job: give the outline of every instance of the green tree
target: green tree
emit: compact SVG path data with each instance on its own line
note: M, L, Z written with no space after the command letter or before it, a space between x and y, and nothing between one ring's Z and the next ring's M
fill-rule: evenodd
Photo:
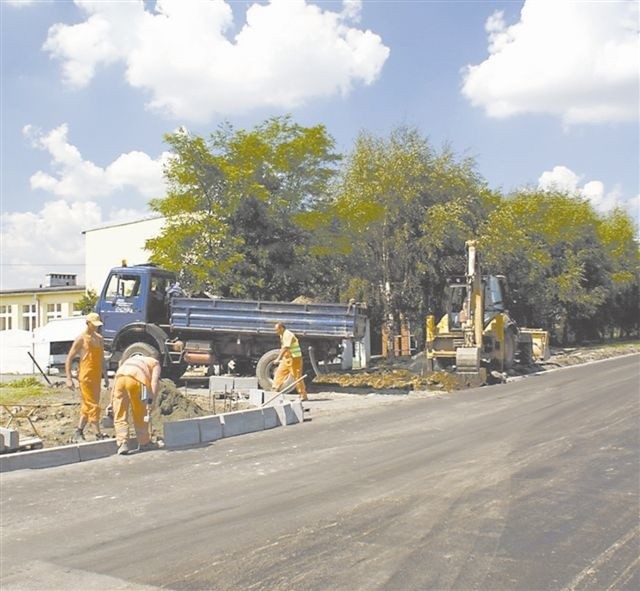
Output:
M175 154L165 172L169 188L167 198L152 201L152 208L166 216L167 222L162 234L148 243L155 262L178 271L189 288L213 290L222 295L266 299L287 299L310 291L318 280L310 251L312 238L303 218L325 197L328 183L335 174L335 164L339 158L333 151L334 142L323 126L303 127L293 123L288 116L268 120L250 131L236 130L228 124L222 126L206 140L182 131L165 137Z
M400 127L391 132L388 138L380 138L364 132L357 138L353 151L348 157L333 205L333 216L339 221L338 230L349 245L343 260L343 292L345 296L372 302L374 321L384 322L388 339L398 332L398 322L401 315L412 321L416 333L420 334L426 312L440 296L447 266L463 269L464 240L471 238L479 222L476 218L483 209L488 194L470 159L458 160L446 146L440 153L434 151L427 140L414 128ZM450 264L445 256L454 252L461 265ZM393 347L389 340L386 350L392 355Z
M242 239L232 232L230 220L234 207L229 191L223 162L212 154L208 143L202 138L191 134L182 128L164 138L171 147L173 154L164 171L168 189L166 198L151 200L150 207L165 217L165 225L160 235L147 241L146 248L152 252L151 260L165 268L176 272L185 287L198 290L205 289L217 290L220 286L221 278L242 258L238 251Z
M608 297L599 310L600 328L603 337L610 336L631 337L640 335L640 288L640 253L637 240L638 230L627 213L620 209L615 209L603 218L598 228L598 235L609 260L610 276L610 283Z
M598 320L607 301L611 298L613 285L617 281L629 281L632 275L626 270L616 279L616 263L610 252L610 245L603 241L603 233L612 236L616 232L603 226L602 220L589 203L578 196L557 192L523 190L505 199L489 215L481 231L482 239L481 244L488 272L506 274L516 294L515 314L520 323L531 326L540 325L550 330L559 343L568 343L596 337L602 332L602 325ZM628 234L624 244L629 248Z
M89 289L74 305L74 309L80 312L84 315L88 314L95 311L96 306L98 299L98 295L95 290Z

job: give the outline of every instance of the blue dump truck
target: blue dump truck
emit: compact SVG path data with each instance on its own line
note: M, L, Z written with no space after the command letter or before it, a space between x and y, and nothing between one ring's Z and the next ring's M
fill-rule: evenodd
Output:
M160 357L164 377L178 379L189 366L206 366L208 375L232 373L243 375L256 375L262 388L269 390L274 369L273 363L278 353L279 340L274 331L274 323L281 321L298 336L306 361L317 374L326 371L330 365L337 363L345 369L366 367L370 356L369 327L366 306L358 304L272 302L211 297L185 297L176 283L174 274L149 264L112 268L100 294L96 309L104 323L102 330L105 346L105 354L110 368L115 369L120 361L136 354L154 354Z

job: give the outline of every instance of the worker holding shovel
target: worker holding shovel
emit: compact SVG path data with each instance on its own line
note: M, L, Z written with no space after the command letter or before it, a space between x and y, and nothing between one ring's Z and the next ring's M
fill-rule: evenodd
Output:
M152 402L157 397L161 367L159 361L152 357L139 355L135 355L123 361L117 371L112 393L112 401L116 441L118 445L117 451L118 455L127 455L131 450L129 444L129 426L127 418L127 413L130 408L140 452L155 448L151 441L150 416Z
M297 338L294 333L287 329L281 321L275 324L275 331L279 335L281 343L280 353L273 363L278 364L273 380L272 385L274 391L279 391L290 375L296 382L296 389L302 400L308 400L305 384L302 378L303 364L302 352Z

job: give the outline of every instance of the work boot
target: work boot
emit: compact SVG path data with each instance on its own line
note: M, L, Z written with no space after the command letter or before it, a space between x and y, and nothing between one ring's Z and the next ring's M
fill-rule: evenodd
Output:
M105 433L100 432L95 434L95 440L98 441L99 441L110 438L109 437L109 435Z
M308 401L308 397L307 394L302 394L304 395L300 395L300 400L303 401Z
M82 429L76 429L71 439L71 443L79 443L86 440Z
M127 439L118 446L117 453L119 455L127 455L130 451L130 450Z

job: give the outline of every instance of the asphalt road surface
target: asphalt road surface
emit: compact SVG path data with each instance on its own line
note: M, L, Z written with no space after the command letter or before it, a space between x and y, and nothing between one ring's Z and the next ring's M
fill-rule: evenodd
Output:
M48 469L2 474L2 536L0 585L1 589L75 589L356 590L579 590L640 589L639 464L639 355L555 371L502 385L318 416L304 424L219 441L209 446L171 452L159 451Z

